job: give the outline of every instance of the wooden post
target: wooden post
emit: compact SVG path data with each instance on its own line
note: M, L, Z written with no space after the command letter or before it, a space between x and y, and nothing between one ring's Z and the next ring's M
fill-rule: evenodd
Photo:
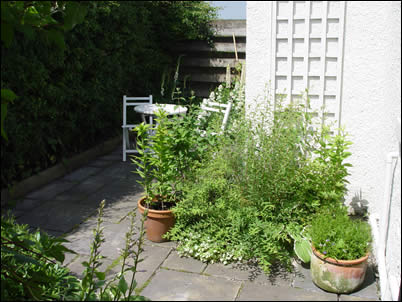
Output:
M235 53L235 57L236 63L238 61L238 57L236 45L235 35L233 32L233 40Z

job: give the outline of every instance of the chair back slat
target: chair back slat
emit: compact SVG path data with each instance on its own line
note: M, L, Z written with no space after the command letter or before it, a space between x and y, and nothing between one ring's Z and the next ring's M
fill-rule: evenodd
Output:
M139 152L135 149L131 149L130 146L130 138L128 130L129 131L139 125L137 124L127 124L127 108L130 107L147 104L153 104L153 98L151 94L147 97L129 97L125 95L123 97L123 122L122 126L123 132L123 161L126 161L126 154L129 153L135 153ZM153 123L153 119L151 115L149 123L152 125Z
M223 104L215 102L213 102L207 99L204 99L200 106L201 110L200 114L199 114L197 119L199 121L203 118L208 115L209 112L213 112L222 113L224 114L221 126L221 130L218 134L222 134L224 131L229 118L230 112L232 105L232 101L227 104Z

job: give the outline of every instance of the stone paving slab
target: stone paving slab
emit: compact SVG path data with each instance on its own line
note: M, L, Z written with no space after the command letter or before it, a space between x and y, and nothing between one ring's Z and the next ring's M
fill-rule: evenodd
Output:
M338 301L381 301L377 298L364 298L351 295L339 295L339 297Z
M204 274L220 277L226 278L230 280L251 281L263 284L268 284L278 286L291 286L293 279L293 274L283 269L276 268L278 269L273 268L272 273L268 275L263 272L256 264L252 264L234 263L226 265L219 263L215 263L213 264L209 264L207 268L205 269Z
M206 276L197 274L181 272L171 270L159 269L149 283L140 294L154 301L234 301L241 286L241 282L225 280L226 279L210 276Z
M79 182L87 178L92 175L96 174L96 173L100 172L101 168L97 167L84 166L84 167L78 169L73 172L68 174L61 179L63 180L73 182Z
M71 188L77 184L60 180L56 180L45 186L39 189L34 191L26 196L27 198L45 200L50 200L54 198L57 195Z
M98 159L92 161L87 164L88 166L92 167L96 167L103 168L112 164L113 162L114 161L107 160L103 160L98 158Z
M76 204L68 203L61 201L49 201L17 218L18 223L27 224L33 227L39 227L43 229L56 231L64 233L68 232L75 226L94 213L93 209L88 207Z
M246 281L241 289L238 297L235 301L337 301L338 299L337 294L332 294L324 292L320 293L315 292L300 288L295 288L287 286L283 287L284 286L279 287L266 284L263 285L255 282Z
M118 161L122 161L122 156L121 151L119 152L114 152L110 154L100 157L98 158L101 160Z
M111 177L110 176L106 174L101 173L96 175L95 175L86 179L81 183L84 184L103 184L101 185L111 184L116 182L116 179Z
M116 223L105 221L100 225L103 229L103 235L106 241L100 246L100 251L103 255L113 259L117 258L119 255L119 250L125 247L125 235L128 230L130 223L128 220L124 220L120 223ZM87 221L80 225L76 231L66 235L65 238L71 242L65 244L66 247L73 250L79 254L86 255L90 255L90 247L94 237L93 230L96 226L97 222L95 217ZM135 234L135 238L138 238L139 234Z
M16 202L15 206L12 210L13 212L18 211L22 213L33 210L46 202L47 201L45 201L41 199L32 199L26 198L17 202Z
M207 265L207 264L195 259L186 257L180 257L177 251L173 251L165 261L162 265L165 268L183 271L196 273L200 273L204 270Z
M137 209L137 205L136 200L141 195L137 194L131 198L126 196L118 202L112 203L108 202L111 200L106 199L106 205L104 209L103 218L105 221L109 221L117 223L123 219L129 219L129 213L134 211L136 215L135 220L135 225L139 228L142 216Z
M104 186L104 183L80 183L68 190L60 194L55 197L55 200L66 201L73 201L73 202L82 200L89 196L90 194L95 192L99 190L100 188Z
M135 277L137 284L138 289L142 288L150 278L161 265L171 252L172 250L171 248L167 248L159 247L148 245L144 245L144 250L140 257L143 261L139 262L137 267L137 271ZM131 280L132 276L132 272L130 271L125 273L125 277L126 281ZM120 272L121 265L117 265L110 271L116 273ZM131 266L135 263L132 258L127 263Z
M85 268L82 264L82 262L87 261L89 261L89 256L85 255L84 256L80 256L77 258L67 266L69 270L70 270L72 274L81 279L82 279ZM108 266L112 265L113 261L110 259L105 258L101 260L102 265L101 263L100 267L98 267L98 271L102 272L106 271L106 276L110 277L115 273L111 271L107 271L106 270Z
M121 179L125 179L131 175L136 175L131 171L135 171L135 166L132 164L128 162L117 162L105 168L103 173L113 178Z
M115 208L115 206L121 205L120 211L121 210L124 212L113 213L108 210L108 215L113 214L113 216L119 219L130 211L136 209L137 205L137 201L142 197L143 191L138 187L134 185L122 185L119 183L111 183L113 184L108 184L102 187L98 190L93 192L80 201L80 205L81 204L87 205L96 208L98 208L101 201L105 200L106 204L105 209L106 210L111 207ZM120 217L118 216L121 214L125 214Z
M252 280L253 278L253 273L252 271L240 268L237 264L231 264L225 265L221 263L215 263L213 264L208 264L207 268L202 272L206 275L208 275L218 277L222 277L231 280L243 281Z
M144 252L140 255L140 259L144 259L138 263L135 279L137 283L137 288L141 288L160 266L167 257L171 251L171 248L164 248L144 245ZM106 272L106 278L108 281L121 271L122 260L117 254L116 257L108 257L101 260L102 264L98 270ZM90 255L80 255L76 258L67 267L77 276L81 278L84 268L81 263L84 261L88 261ZM132 271L125 272L125 281L131 280L132 276ZM127 259L127 267L132 267L134 263L133 259ZM102 253L100 254L104 255L106 254Z

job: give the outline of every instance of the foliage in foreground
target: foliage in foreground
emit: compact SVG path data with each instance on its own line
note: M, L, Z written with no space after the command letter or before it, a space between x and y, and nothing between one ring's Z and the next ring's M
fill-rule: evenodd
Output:
M64 261L64 253L67 252L75 253L61 245L67 241L59 238L54 238L38 230L34 233L30 233L27 225L18 225L12 217L2 217L1 222L1 300L23 300L28 299L32 300L53 299L67 299L73 295L74 289L78 284L78 280L74 277L69 275L69 271L60 264Z
M137 284L135 280L135 276L140 258L144 237L144 223L147 214L146 210L141 220L138 239L134 241L135 229L134 222L136 209L129 213L131 221L130 227L126 235L125 247L121 249L120 257L121 261L121 268L120 272L107 281L105 272L99 271L103 257L99 250L104 241L103 232L101 226L105 201L102 201L98 210L97 227L93 230L94 236L91 246L91 254L89 260L81 263L85 267L82 280L72 275L68 269L62 266L65 252L76 253L62 246L67 240L50 236L38 230L34 233L29 233L28 226L16 223L13 217L2 217L1 228L1 300L8 301L30 300L91 301L143 301L148 299L135 293ZM133 272L129 284L126 280L124 274L129 271ZM129 258L133 258L133 266L128 265Z
M336 207L340 205L346 189L347 164L343 161L351 154L346 150L350 144L341 128L336 135L330 135L330 129L326 127L317 127L307 107L309 102L285 105L278 99L274 110L272 104L265 106L264 114L251 119L239 116L232 124L224 139L211 151L201 167L196 170L189 182L183 183L184 198L174 209L176 223L173 229L167 234L168 238L179 241L178 251L183 255L194 257L206 262L220 262L227 263L232 261L257 260L267 273L274 262L279 261L290 266L290 260L293 255L293 235L300 232L310 221L313 214L322 208Z

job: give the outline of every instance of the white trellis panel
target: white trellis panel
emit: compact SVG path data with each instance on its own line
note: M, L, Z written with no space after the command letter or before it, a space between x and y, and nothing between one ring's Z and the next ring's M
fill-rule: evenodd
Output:
M273 1L272 6L272 58L271 81L276 97L281 94L286 94L286 101L290 102L297 98L307 90L312 109L317 110L324 108L323 119L335 121L340 125L343 49L343 42L345 11L345 1Z

